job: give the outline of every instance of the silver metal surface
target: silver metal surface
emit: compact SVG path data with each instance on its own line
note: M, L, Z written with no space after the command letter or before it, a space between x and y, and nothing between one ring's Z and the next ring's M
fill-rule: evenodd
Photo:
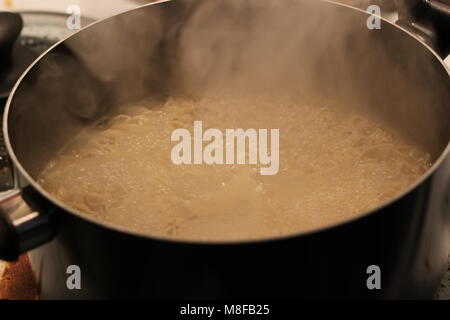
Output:
M9 218L17 236L18 246L20 252L25 252L36 247L37 246L44 243L50 239L52 235L51 231L48 225L47 215L33 210L24 200L21 195L22 191L20 190L10 190L12 191L5 192L0 200L0 210L2 214Z

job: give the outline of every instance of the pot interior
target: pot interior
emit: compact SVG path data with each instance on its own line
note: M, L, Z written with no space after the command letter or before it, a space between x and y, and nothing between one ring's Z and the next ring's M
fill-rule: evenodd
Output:
M7 116L8 134L13 152L20 164L32 179L36 179L52 158L74 137L84 128L93 124L122 107L145 98L160 103L171 97L199 97L212 90L225 88L230 92L263 92L269 96L286 95L297 97L305 93L332 101L337 105L379 118L425 149L435 161L446 148L450 137L449 76L440 60L427 48L417 40L397 27L383 21L380 30L367 29L368 14L357 10L324 1L274 1L263 0L239 1L179 0L150 5L114 17L88 27L55 47L38 61L23 78L11 99Z

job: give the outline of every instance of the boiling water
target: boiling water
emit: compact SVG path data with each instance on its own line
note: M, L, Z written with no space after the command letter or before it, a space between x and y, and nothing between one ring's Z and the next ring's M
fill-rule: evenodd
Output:
M170 99L166 104L157 106L149 102L125 108L116 115L83 132L52 161L38 179L43 187L70 207L104 221L135 231L152 235L194 240L240 240L284 235L328 226L356 216L385 202L402 192L430 167L430 155L373 117L363 116L345 109L328 106L326 102L299 102L287 99L275 103L268 97L222 97L203 98L199 101ZM174 165L170 157L172 148L171 135L176 128L188 128L191 132L195 120L202 120L204 128L280 129L280 168L278 174L271 176L259 175L257 165Z

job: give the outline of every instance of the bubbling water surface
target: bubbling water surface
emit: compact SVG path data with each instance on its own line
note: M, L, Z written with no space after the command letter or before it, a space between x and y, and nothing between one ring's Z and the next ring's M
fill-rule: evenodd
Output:
M398 195L418 179L432 165L429 154L378 119L342 108L336 108L323 101L319 103L289 99L274 101L268 96L212 96L197 100L173 98L158 106L146 101L121 109L117 114L82 132L50 162L39 178L40 184L57 198L72 208L107 222L149 235L174 237L178 239L223 241L264 238L312 230L344 221L376 207ZM228 128L280 129L280 168L277 175L261 176L257 165L173 165L170 155L175 143L170 140L174 129L185 128L191 131L195 120L202 120L204 129L215 128L224 131Z

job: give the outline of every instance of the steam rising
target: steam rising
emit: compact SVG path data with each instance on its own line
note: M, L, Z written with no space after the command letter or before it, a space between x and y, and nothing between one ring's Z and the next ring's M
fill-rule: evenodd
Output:
M65 46L78 59L76 63L66 64L62 45L53 52L53 56L63 54L56 62L49 56L41 61L33 76L35 80L23 85L24 91L48 107L25 114L19 111L20 125L15 124L19 157L23 159L34 158L30 165L35 175L54 153L65 144L74 131L114 111L116 107L150 97L158 104L170 97L186 97L200 99L211 95L268 94L274 96L288 96L292 99L332 100L335 108L347 108L364 115L370 114L394 126L407 137L419 144L436 158L449 140L448 108L445 101L449 100L448 76L442 72L442 66L422 45L403 32L383 22L381 30L367 30L366 25L367 14L319 0L175 0L149 6L123 14L92 26L66 41ZM30 139L35 147L45 148L49 151L37 161L33 151L29 149ZM55 125L50 132L45 130L50 119ZM17 104L31 104L24 95ZM30 135L25 137L21 136L23 126ZM50 100L53 95L61 96L57 101ZM437 79L443 79L438 85L431 85Z
M128 101L150 95L185 95L204 96L219 88L222 92L228 89L235 94L239 91L286 93L293 96L314 96L331 98L339 105L358 109L361 113L374 112L387 119L422 143L430 145L430 140L442 139L430 131L424 135L425 127L421 124L423 115L429 112L429 99L439 100L443 98L441 93L410 95L404 93L421 90L437 75L432 65L420 63L425 57L423 53L412 54L418 45L384 22L382 31L366 29L367 16L353 10L320 1L299 1L237 0L217 1L181 0L159 4L118 17L98 26L96 32L87 32L74 40L74 48L81 53L86 64L102 79L111 82L122 101ZM414 136L417 127L421 130L420 137ZM421 79L416 79L419 68ZM435 114L430 120L436 122ZM411 129L412 121L415 127Z

